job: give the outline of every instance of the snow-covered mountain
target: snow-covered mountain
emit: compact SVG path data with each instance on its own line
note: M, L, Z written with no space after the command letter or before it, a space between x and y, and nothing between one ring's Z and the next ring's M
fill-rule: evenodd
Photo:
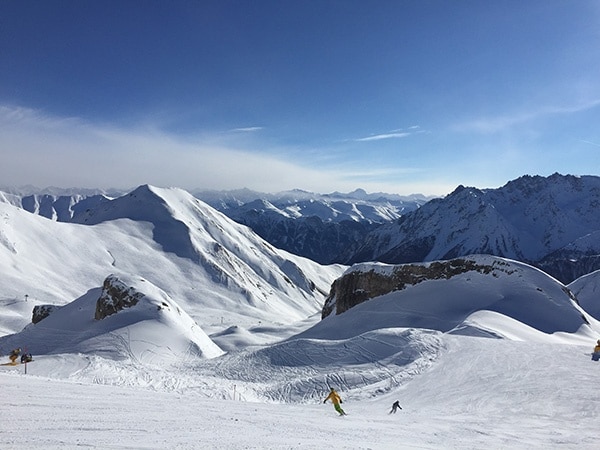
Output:
M362 244L348 251L343 261L347 263L373 260L390 263L398 263L439 260L472 254L492 254L535 264L566 283L599 267L598 259L600 220L600 177L590 176L577 177L555 174L549 177L525 176L510 182L498 189L480 189L461 186L444 198L431 200L420 208L404 215L397 221L383 225L370 233Z
M275 194L260 193L248 190L230 191L197 191L193 194L203 200L237 222L249 226L259 235L275 246L324 264L332 263L339 260L338 255L364 238L366 234L380 224L395 220L408 212L417 209L429 199L421 195L402 196L390 194L376 193L369 194L360 189L349 193L320 194L298 190L288 191Z
M562 284L542 271L526 264L488 255L473 255L468 257L418 264L390 265L379 263L365 263L352 266L335 283L323 309L322 317L345 315L350 310L361 316L361 323L349 327L352 333L370 331L371 324L395 326L416 326L451 333L500 337L523 338L518 332L526 329L550 335L558 333L583 333L593 339L593 330L590 326L595 320L579 304L576 296ZM368 315L384 310L388 313L386 317L378 320L370 320ZM518 326L511 330L507 325L511 322Z
M600 321L600 270L598 270L581 277L569 284L568 287L576 296L581 306L591 315Z
M399 439L410 448L551 448L563 445L591 449L597 444L596 424L600 414L594 387L598 366L590 358L591 348L600 334L600 324L561 282L524 263L485 255L405 266L370 263L352 267L322 266L278 250L185 191L142 186L127 195L106 202L82 215L80 224L55 222L0 202L0 354L18 346L34 354L34 362L24 366L0 366L0 380L12 411L0 423L6 446L36 448L92 447L261 448L321 448L329 443L334 428L337 448L396 448ZM338 419L330 405L321 404L330 385L341 393L348 416ZM31 323L32 308L49 304L58 305L36 323ZM404 406L400 416L387 414L395 399ZM582 278L579 292L587 292L593 277ZM323 306L338 314L320 314ZM327 305L324 296L333 284Z
M290 323L305 317L307 307L317 313L332 281L343 269L338 266L323 267L311 261L276 249L256 235L249 229L234 222L185 191L142 186L127 195L103 202L78 219L81 224L52 221L0 201L0 265L3 275L0 285L0 298L7 302L28 298L28 303L64 305L93 288L100 286L109 274L128 275L144 278L164 291L202 325L225 321L230 324L255 324L263 320L278 323Z
M297 190L271 194L242 189L231 191L217 191L199 190L192 192L195 196L239 223L249 226L260 236L276 247L323 264L335 263L340 253L363 239L365 235L379 224L394 220L424 204L429 199L421 195L401 196L392 194L376 193L369 194L359 189L349 193L320 194ZM6 187L0 193L0 200L20 207L32 213L63 222L80 222L87 211L94 209L106 201L123 196L126 192L96 190L47 188L42 190L32 187L14 188Z

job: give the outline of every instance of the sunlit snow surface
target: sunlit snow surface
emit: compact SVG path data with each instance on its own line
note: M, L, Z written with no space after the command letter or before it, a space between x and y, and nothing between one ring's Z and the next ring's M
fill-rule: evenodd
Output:
M334 443L336 448L353 449L424 448L433 449L496 448L597 448L600 393L596 389L600 364L591 361L588 348L584 346L519 342L494 339L444 335L439 337L444 350L430 368L385 394L372 398L340 389L348 417L339 417L330 404L320 403L326 394L324 387L315 401L300 403L248 402L246 384L220 377L217 372L209 379L190 370L165 374L160 386L152 386L152 374L131 367L129 371L91 361L101 382L112 381L120 386L100 385L91 381L55 380L67 364L72 370L77 364L60 357L44 357L29 365L27 376L21 368L4 369L0 374L4 403L0 426L4 448L74 448L80 446L98 448L177 448L252 449L326 448ZM264 362L259 374L252 374L256 368L236 367L241 378L257 377L267 384L270 373L278 379L277 367ZM403 409L394 415L388 414L391 405L398 398ZM371 371L379 370L377 363L372 363Z
M320 449L324 448L363 449L598 448L600 362L591 361L591 351L600 334L599 322L573 301L559 282L528 266L503 260L508 269L494 277L472 274L420 284L358 305L345 313L320 320L320 309L330 282L342 273L343 267L322 267L265 246L247 231L194 203L192 207L180 192L143 191L144 196L159 193L177 219L191 230L185 250L199 260L162 251L151 222L122 217L95 225L56 224L0 203L0 261L4 276L0 280L0 351L3 362L11 348L18 345L34 353L34 363L0 367L0 384L4 401L0 416L0 448L61 448ZM136 306L96 322L92 319L103 278L114 272L146 295ZM232 280L220 285L198 261L231 265ZM33 305L51 303L64 306L36 325L30 324ZM330 385L340 391L348 417L339 417L330 403L322 404ZM582 305L592 305L591 290L579 285L579 290L588 295ZM305 280L315 280L321 293L311 293ZM387 414L396 399L403 409L394 414ZM248 283L248 292L239 291L239 280ZM380 265L355 269L389 270ZM489 257L475 257L482 263L490 263ZM146 220L158 216L145 211Z

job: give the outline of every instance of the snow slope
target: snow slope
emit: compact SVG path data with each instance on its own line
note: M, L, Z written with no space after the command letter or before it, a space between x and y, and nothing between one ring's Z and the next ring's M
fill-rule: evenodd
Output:
M591 315L600 321L600 269L599 271L595 271L579 278L568 285L569 288L577 297L581 306Z
M94 448L147 449L170 448L185 449L321 449L332 445L342 449L478 449L482 448L541 449L596 449L598 442L597 422L600 417L600 395L596 389L599 366L584 354L590 348L562 343L538 343L449 335L442 335L441 340L444 350L428 370L410 378L406 383L374 398L365 399L340 390L348 416L339 418L330 404L322 405L326 387L319 391L320 397L306 403L250 402L240 395L241 383L216 376L213 381L227 396L207 398L207 388L195 390L188 386L166 391L152 386L130 387L124 373L104 370L105 377L114 376L112 386L75 379L58 380L49 377L48 370L65 362L40 360L28 365L27 375L21 368L1 369L0 376L5 406L1 411L0 429L4 448L31 448L48 449L88 447ZM403 409L394 415L388 414L392 401L399 400ZM275 369L265 363L261 371L265 377ZM178 374L172 377L174 383L180 379Z
M343 269L307 264L254 241L247 229L200 212L203 204L189 203L180 193L146 188L139 193L150 197L157 209L134 218L117 204L95 225L58 224L0 204L0 261L5 277L0 279L0 354L18 345L34 354L34 363L0 367L0 382L5 403L0 413L2 448L97 448L320 449L333 446L344 449L597 448L600 394L596 388L600 365L589 357L600 330L600 324L571 298L562 283L527 265L498 258L474 256L481 264L499 262L497 271L464 274L445 280L430 280L368 301L323 321L301 278L292 278L300 266L307 279L324 280ZM245 274L248 266L268 276L260 282L274 291L270 300L249 305L235 283L218 285L198 261L214 258L215 241L230 255L257 255L250 263L231 258L232 272ZM138 303L98 322L90 319L104 278L112 273L144 296ZM33 305L41 303L40 294L62 305L39 323L27 325ZM330 385L340 391L348 417L338 417L331 405L322 403ZM185 231L177 240L155 232L159 214L165 220L158 226ZM278 290L276 266L287 275L294 288ZM391 270L391 265L358 265L350 271ZM404 408L393 416L387 413L396 399ZM273 254L272 262L260 262L260 254ZM248 289L254 289L251 276L247 274Z
M258 237L247 228L237 224L185 192L177 189L163 189L143 186L124 197L104 203L87 225L55 222L32 214L8 204L0 203L0 298L1 314L19 316L26 298L30 308L37 304L65 304L99 286L110 273L142 277L163 290L203 327L225 324L249 327L261 322L278 323L291 323L306 317L306 311L317 313L332 281L344 270L341 266L323 266L276 249ZM12 322L0 321L0 328L8 332L18 331L30 320L19 321L16 316Z

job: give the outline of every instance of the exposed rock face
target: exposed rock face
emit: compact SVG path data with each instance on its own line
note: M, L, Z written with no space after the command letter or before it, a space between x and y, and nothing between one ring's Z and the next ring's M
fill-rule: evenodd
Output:
M479 264L472 260L464 259L455 259L447 261L438 261L427 264L410 264L394 266L390 266L386 272L378 271L374 269L367 271L353 270L334 281L329 295L322 310L322 318L328 317L335 309L335 314L340 314L365 301L391 292L401 290L410 285L414 285L426 280L448 279L456 275L472 271L488 274L497 267ZM500 264L497 260L494 265Z
M36 324L47 317L60 307L56 305L38 305L34 307L32 317L32 324Z
M102 293L96 304L95 319L101 320L126 308L129 308L137 304L140 299L144 297L144 294L124 284L114 275L109 275L105 280L103 284Z

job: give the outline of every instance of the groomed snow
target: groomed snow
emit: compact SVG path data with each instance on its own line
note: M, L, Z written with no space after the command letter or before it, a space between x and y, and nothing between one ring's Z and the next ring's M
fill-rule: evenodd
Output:
M321 404L327 390L322 389L318 398L306 403L251 402L240 398L240 385L235 381L214 377L212 388L204 387L197 389L177 385L181 378L193 377L192 373L172 373L173 390L128 386L127 375L115 373L106 366L104 375L120 385L101 385L92 381L50 379L49 375L60 373L64 359L56 357L41 357L29 365L25 375L22 367L3 369L0 374L4 404L0 425L4 448L77 448L81 447L135 449L183 448L220 449L319 449L331 447L346 449L426 449L537 448L598 449L599 394L597 385L600 363L591 362L588 346L518 342L495 339L445 335L440 337L444 349L430 369L413 377L405 384L370 400L340 390L348 417L339 417L330 404ZM398 398L403 409L394 415L388 414L391 405ZM267 379L273 368L264 364L262 376ZM209 397L217 391L227 394L227 398Z

